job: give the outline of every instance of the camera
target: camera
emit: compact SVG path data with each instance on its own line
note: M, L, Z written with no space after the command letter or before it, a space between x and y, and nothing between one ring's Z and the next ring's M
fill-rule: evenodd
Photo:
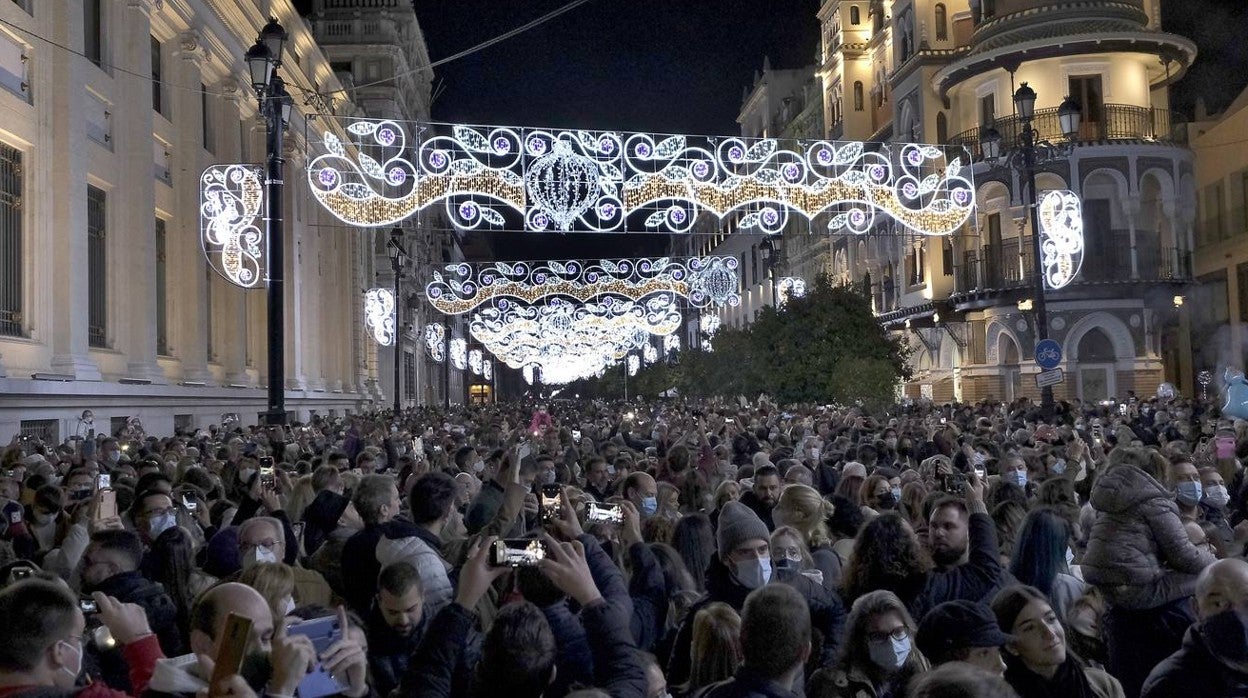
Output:
M545 547L539 539L506 539L496 540L490 548L488 560L489 565L493 567L532 567L537 565L546 555Z

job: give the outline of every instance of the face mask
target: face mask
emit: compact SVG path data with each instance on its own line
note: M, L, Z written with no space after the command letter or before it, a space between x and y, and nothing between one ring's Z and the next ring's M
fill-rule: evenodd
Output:
M483 472L485 468L485 463L481 460L477 460L473 465L472 469L475 473L479 473Z
M1019 486L1025 488L1028 481L1027 473L1024 471L1012 471L1010 474L1011 479Z
M60 667L59 670L67 673L76 681L78 676L81 672L82 667L83 651L81 644L75 651L77 656L76 665L72 668L64 666ZM56 644L64 644L67 646L71 646L69 642L62 640Z
M247 468L239 471L238 475L241 482L245 484L249 483L252 477L255 473L255 469L251 468Z
M1221 485L1210 486L1205 492L1205 501L1210 505L1216 508L1225 508L1229 502L1229 494L1225 486Z
M895 503L899 503L901 496L901 487L894 487L891 491L892 497Z
M878 666L886 671L892 672L901 668L905 663L911 651L911 640L908 634L900 640L892 638L882 641L869 641L869 657Z
M1186 506L1194 506L1201 500L1202 494L1202 484L1199 482L1185 481L1177 484L1176 489L1176 498L1178 502Z
M1068 545L1065 555L1066 560L1068 567L1073 565L1075 559L1075 555L1072 549Z
M1067 465L1066 461L1063 459L1056 459L1052 465L1052 470L1054 474L1061 475L1066 471Z
M244 569L248 569L260 563L274 563L278 562L276 555L269 547L257 545L242 557L242 564Z
M109 459L114 465L120 461L121 453L116 451L109 453Z
M38 513L34 515L35 524L39 526L44 526L53 522L56 514Z
M743 586L750 589L756 589L768 583L772 574L772 562L770 558L759 558L740 561L735 563L735 578Z
M799 567L798 561L787 558L781 558L774 561L773 566L775 570L786 570L797 571Z
M554 484L556 479L554 470L548 470L540 473L538 480L539 480L540 484L547 485Z
M893 492L889 491L877 497L877 503L880 509L893 509L896 505L897 501Z
M164 532L172 528L176 525L176 520L173 514L163 514L154 518L149 521L149 526L150 538L155 539Z
M659 440L661 435L660 432L656 430L651 432L651 440L653 441L657 441Z
M658 506L657 497L643 497L642 502L642 512L644 516L651 516L655 514Z

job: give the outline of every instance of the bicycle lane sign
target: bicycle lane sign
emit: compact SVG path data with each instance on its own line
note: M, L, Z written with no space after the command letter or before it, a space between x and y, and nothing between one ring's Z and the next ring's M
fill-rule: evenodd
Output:
M1057 368L1060 364L1063 358L1060 343L1052 339L1045 339L1036 344L1035 351L1035 360L1039 367L1045 370L1051 370Z

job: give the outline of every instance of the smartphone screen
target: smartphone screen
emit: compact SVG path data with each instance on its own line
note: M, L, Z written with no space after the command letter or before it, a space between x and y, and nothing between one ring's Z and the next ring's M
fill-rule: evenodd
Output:
M111 488L111 476L107 473L100 473L97 477L96 487L100 490Z
M495 541L490 550L488 562L492 567L532 567L545 557L545 549L541 541L536 539L501 539Z
M260 467L261 486L268 489L274 488L276 484L274 461L272 457L262 457L259 459Z
M543 521L555 520L559 518L562 505L562 488L559 484L542 485L539 496L540 514Z
M582 432L579 430L572 430L571 434L573 439L577 441L580 441L582 437Z
M588 523L607 523L618 524L623 523L623 511L619 504L609 503L589 502L587 506L586 518Z

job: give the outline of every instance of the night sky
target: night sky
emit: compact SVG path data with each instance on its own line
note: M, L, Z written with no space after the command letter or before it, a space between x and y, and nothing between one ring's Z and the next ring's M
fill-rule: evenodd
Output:
M719 134L735 134L742 93L767 55L776 69L813 64L819 43L818 0L592 0L519 36L435 69L434 118L440 121L552 127ZM1248 83L1248 3L1244 0L1162 0L1164 28L1196 40L1201 53L1196 65L1174 92L1174 109L1190 116L1199 95L1214 113L1228 105ZM481 43L567 4L568 0L414 0L432 61ZM494 245L500 257L533 259L551 256L624 256L660 252L664 238L656 235L601 236L492 234L493 240L523 241L523 245ZM297 0L297 5L308 6L311 0Z

